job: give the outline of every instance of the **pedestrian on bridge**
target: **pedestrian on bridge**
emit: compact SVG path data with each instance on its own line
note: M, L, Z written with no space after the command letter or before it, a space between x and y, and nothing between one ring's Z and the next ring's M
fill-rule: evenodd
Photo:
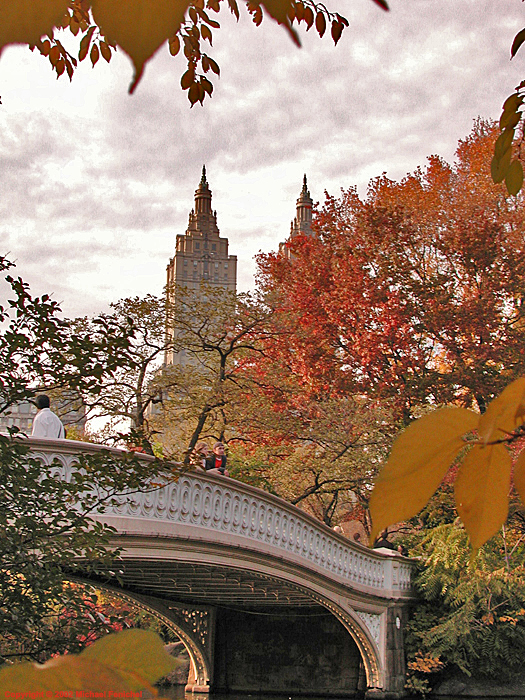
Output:
M211 474L215 473L222 475L229 476L229 472L226 468L226 461L225 448L223 442L216 442L213 448L213 452L206 460L206 471Z
M50 400L47 395L41 394L36 397L36 403L38 410L33 421L32 432L32 437L51 439L65 439L66 436L64 427L57 415L50 410Z

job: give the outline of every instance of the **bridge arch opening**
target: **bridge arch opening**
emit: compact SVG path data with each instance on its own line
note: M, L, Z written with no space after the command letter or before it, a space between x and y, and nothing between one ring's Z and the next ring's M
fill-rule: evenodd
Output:
M192 605L188 607L149 597L133 592L126 592L117 587L90 580L77 579L76 582L92 586L96 589L117 599L128 603L135 609L141 610L150 615L160 622L176 636L184 646L188 654L190 663L188 677L184 687L187 692L197 692L208 693L210 689L210 681L212 674L209 651L206 637L210 624L210 611L194 610Z

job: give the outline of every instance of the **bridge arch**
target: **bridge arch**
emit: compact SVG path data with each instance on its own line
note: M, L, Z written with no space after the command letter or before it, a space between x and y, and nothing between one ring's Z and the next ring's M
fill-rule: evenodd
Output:
M372 551L348 540L281 499L234 480L195 473L184 473L177 480L158 485L148 492L121 495L95 518L115 528L114 544L123 548L124 580L126 591L135 600L135 595L167 601L177 607L218 609L226 597L241 606L271 605L275 607L316 604L329 611L350 634L361 654L369 688L392 695L403 694L403 637L392 629L402 627L403 610L413 597L410 580L412 562L394 553ZM79 452L95 452L103 448L83 443L29 439L33 454L47 463L58 457L57 477L67 479ZM212 656L207 657L196 635L188 634L188 651L193 650L195 681L212 680Z
M196 609L182 605L178 606L170 604L163 600L133 592L125 591L120 587L87 579L75 579L82 583L88 584L121 600L128 602L134 607L140 609L156 618L177 635L188 652L190 663L189 675L186 690L193 692L209 692L212 674L211 643L211 633L210 616L214 616L212 610Z

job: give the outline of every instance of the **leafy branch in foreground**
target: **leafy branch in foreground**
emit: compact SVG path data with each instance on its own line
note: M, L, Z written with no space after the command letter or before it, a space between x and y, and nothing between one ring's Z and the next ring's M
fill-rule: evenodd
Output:
M81 595L78 588L67 583L72 577L98 575L107 578L109 571L118 572L119 551L111 543L112 528L96 521L93 516L102 511L113 499L158 487L150 483L151 476L165 471L163 462L141 459L132 453L116 453L105 450L92 454L79 455L77 466L73 468L68 480L62 478L63 465L59 462L47 465L32 456L28 445L23 439L0 436L0 601L0 656L5 659L26 658L42 662L53 654L79 651L97 628L96 636L111 630L110 624L93 614L97 596L87 587Z
M522 150L525 138L525 132L523 118L523 112L519 111L525 99L525 79L516 88L514 93L505 100L499 124L502 133L496 142L491 167L491 172L494 182L498 183L504 180L509 194L516 195L522 189L524 176L522 163L523 159ZM525 41L525 27L515 36L511 48L511 59L514 58L521 46Z
M372 540L386 527L396 522L407 520L417 514L434 493L452 465L459 460L460 464L455 483L455 499L458 514L465 525L473 547L476 551L505 524L508 512L508 501L511 484L512 458L507 446L517 443L525 434L525 377L511 383L501 394L488 405L486 412L481 415L471 410L457 407L447 407L433 412L413 422L395 441L389 459L379 476L370 500L370 510L373 523ZM514 464L514 484L523 503L525 503L525 451L521 451Z
M160 637L151 631L134 629L121 632L101 639L78 655L68 655L53 659L41 667L29 663L16 665L0 671L0 693L4 698L14 694L47 691L87 691L122 693L122 698L132 691L140 691L145 688L156 697L157 692L153 684L174 669L178 664L177 660L169 656Z
M181 80L181 88L188 91L188 98L192 106L198 101L202 104L205 97L212 94L213 85L205 74L212 73L219 75L221 70L215 60L202 50L202 42L206 41L211 47L213 40L212 30L220 30L220 25L208 12L218 13L224 0L129 0L124 4L116 0L39 0L28 5L24 0L14 0L0 4L0 53L6 45L17 43L28 44L32 49L37 47L42 55L47 56L58 77L66 73L71 80L79 61L89 58L94 68L101 56L108 63L119 46L131 59L136 72L128 91L133 92L141 78L145 64L167 40L171 55L177 55L182 47L188 66ZM263 11L285 28L294 42L300 47L300 41L294 24L305 23L307 32L313 25L321 38L329 25L333 41L336 45L349 22L338 13L331 12L321 3L316 4L313 0L246 0L246 7L257 27L262 23ZM77 59L54 34L57 29L69 29L72 35L80 39ZM227 0L229 8L238 20L240 15L237 0ZM386 0L374 0L381 8L388 10Z

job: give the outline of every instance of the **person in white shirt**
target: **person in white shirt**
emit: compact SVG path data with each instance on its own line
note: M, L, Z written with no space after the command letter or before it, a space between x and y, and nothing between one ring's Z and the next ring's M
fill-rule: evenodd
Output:
M32 437L52 439L65 439L65 430L63 425L59 418L50 409L50 398L43 394L36 397L36 405L39 410L33 421L32 432Z

